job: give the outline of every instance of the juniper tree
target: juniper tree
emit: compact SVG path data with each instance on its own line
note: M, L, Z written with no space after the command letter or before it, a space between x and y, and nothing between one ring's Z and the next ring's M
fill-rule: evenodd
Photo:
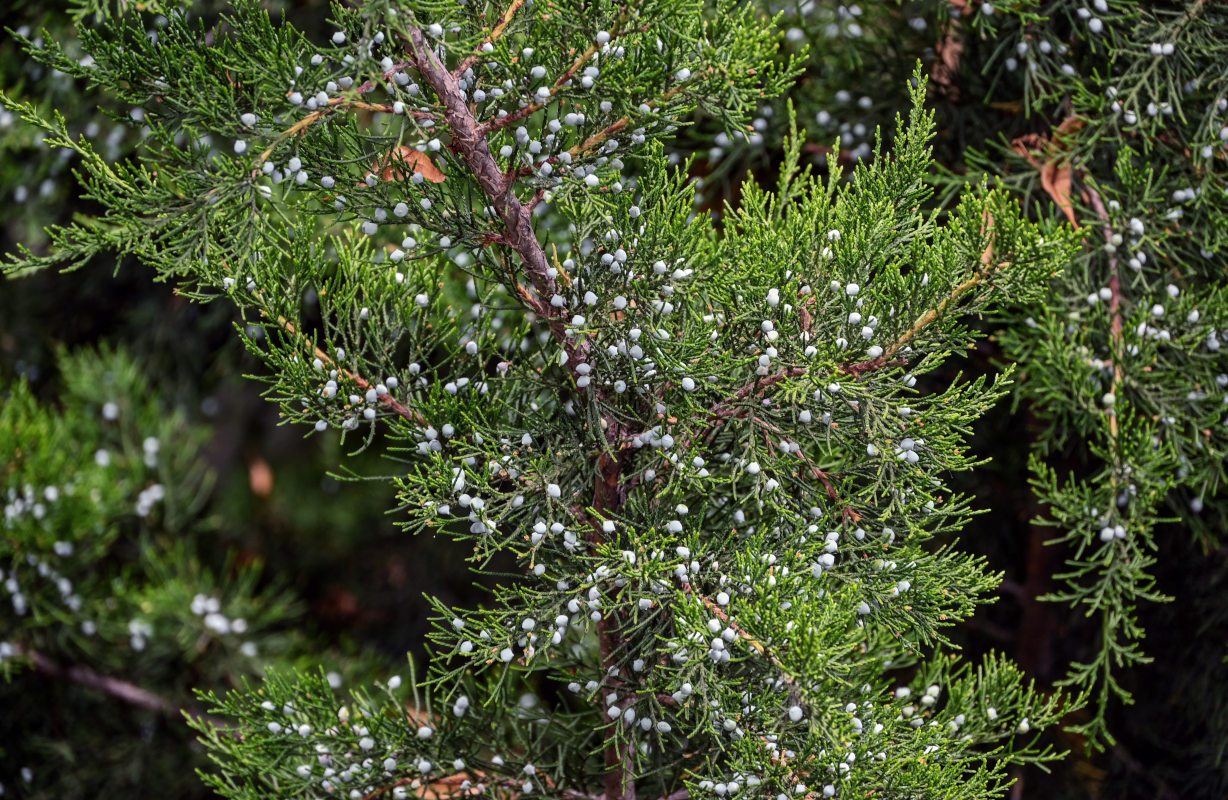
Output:
M1108 719L1112 699L1133 703L1132 685L1148 686L1149 677L1137 672L1123 683L1125 669L1150 662L1143 620L1150 604L1172 598L1155 583L1160 565L1179 576L1186 568L1175 562L1222 553L1223 389L1228 373L1220 347L1223 325L1224 142L1227 136L1222 3L1193 2L1154 4L1108 0L1091 3L973 3L955 1L838 6L764 2L763 7L782 11L789 41L811 45L805 76L790 90L813 141L840 132L842 160L868 157L867 133L892 105L890 89L878 85L893 64L924 56L936 87L939 124L954 142L943 154L937 208L952 202L977 173L999 176L1033 215L1065 220L1080 229L1084 246L1073 267L1054 275L1043 297L998 315L991 322L1000 360L1025 372L1014 397L1034 422L1030 446L1034 496L1042 524L1031 536L1056 553L1047 571L1045 555L1033 559L1023 591L1072 608L1090 620L1058 635L1055 614L1042 618L1028 595L1018 641L1037 666L1074 654L1065 683L1096 691L1095 711L1079 728L1097 747L1116 741ZM750 141L739 137L706 141L701 136L689 146L708 153L707 171L732 170L752 161ZM1122 721L1149 746L1170 748L1174 737L1154 731L1154 713L1143 710ZM1222 681L1222 653L1198 660L1168 659L1195 680ZM1218 715L1197 708L1174 727L1205 730L1200 740L1223 742ZM1161 522L1194 551L1158 565ZM1178 598L1199 619L1218 619L1216 604L1202 600L1206 582ZM1192 793L1223 794L1223 747L1216 745L1206 760L1218 783L1189 789ZM769 150L781 120L765 112L758 120ZM1202 648L1193 632L1186 638L1194 651ZM1003 442L987 444L1010 459Z
M212 477L200 459L205 430L189 424L181 413L168 413L160 393L151 389L140 365L121 351L61 353L55 398L40 397L27 379L8 386L0 402L0 462L5 465L0 487L4 513L0 536L0 674L1 793L19 797L79 797L138 793L154 785L180 798L201 794L190 767L199 759L181 715L202 716L192 689L233 687L239 675L255 676L272 663L288 669L308 650L305 637L286 626L303 615L296 597L262 572L259 564L218 557L215 534L202 518ZM340 662L333 655L313 646L312 661Z
M948 475L976 465L965 449L969 423L1004 394L1009 379L958 382L924 393L916 384L975 338L965 316L1026 300L1070 257L1072 238L1056 224L1030 224L1001 189L973 185L944 219L925 211L933 122L918 73L892 150L824 183L799 166L801 141L792 137L776 187L748 183L721 230L695 211L695 187L667 162L662 143L698 107L737 131L755 107L784 90L796 67L774 60L779 36L748 4L719 1L707 16L698 2L511 2L374 2L336 11L336 33L320 44L244 2L214 31L175 13L155 38L134 17L84 37L87 66L47 44L30 54L137 107L146 142L138 160L112 164L56 117L6 97L3 102L46 131L48 146L71 149L100 217L51 230L52 252L14 256L9 271L83 265L102 251L134 256L200 302L228 298L247 315L239 334L268 367L261 377L287 423L395 455L398 512L408 533L457 539L479 570L504 553L519 567L483 609L436 608L432 665L420 681L388 680L343 700L321 675L277 673L242 692L207 697L222 725L196 721L219 767L204 779L226 797L541 794L559 797L852 796L861 792L970 798L1001 795L1009 764L1055 758L1037 734L1063 712L1064 699L1038 694L1004 658L965 663L954 654L947 629L988 599L999 577L949 543L975 513L970 500L949 490ZM319 319L303 311L306 290L319 295Z
M1222 537L1223 521L1212 499L1221 497L1226 449L1223 388L1228 385L1228 362L1219 345L1225 329L1224 234L1228 211L1225 195L1224 141L1228 141L1223 5L1196 1L1155 8L1100 0L1089 7L979 8L967 25L993 46L985 68L1006 70L998 96L1018 97L1034 117L1047 120L1050 130L1021 136L973 161L983 171L1012 169L1017 187L1041 197L1038 207L1079 227L1085 246L1071 266L1051 281L1048 301L1018 308L1008 315L1000 338L1007 358L1029 371L1020 393L1044 425L1032 447L1033 488L1069 559L1049 600L1068 604L1098 622L1099 646L1070 668L1065 684L1096 689L1096 712L1082 728L1096 740L1114 741L1104 716L1110 699L1134 700L1120 681L1121 669L1148 662L1138 605L1171 599L1155 588L1156 524L1177 521L1204 552L1212 552ZM1073 448L1086 454L1069 473L1051 462Z

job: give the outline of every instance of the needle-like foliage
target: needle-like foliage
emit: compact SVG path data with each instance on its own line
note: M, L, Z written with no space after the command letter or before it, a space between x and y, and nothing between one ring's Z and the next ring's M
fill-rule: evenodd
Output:
M970 424L1004 394L1011 376L917 386L976 338L968 318L1029 300L1068 262L1077 239L1057 224L1028 222L1003 189L975 184L943 217L927 211L934 128L919 70L892 142L842 180L834 158L826 181L801 168L801 140L791 137L776 186L747 182L720 230L696 208L694 187L664 154L664 141L699 108L734 132L797 73L793 62L776 60L779 33L747 3L671 1L374 2L336 11L336 32L321 44L243 1L212 31L177 12L153 38L133 19L84 36L88 64L44 44L33 56L120 97L147 132L139 158L113 164L63 121L7 97L3 102L79 158L81 180L103 213L53 230L51 253L14 255L9 271L81 266L103 251L134 256L195 300L229 299L243 310L245 343L267 366L261 378L286 423L394 454L399 517L410 534L455 538L482 570L500 553L517 565L485 609L436 608L430 668L408 687L397 680L339 699L323 676L279 674L237 693L208 695L214 721L196 721L218 766L204 779L227 798L524 795L581 798L1002 796L1010 765L1057 757L1038 736L1070 703L1034 690L1011 663L994 655L973 665L958 658L947 633L989 599L1000 577L951 544L975 511L948 478L977 464L967 450ZM308 315L303 293L320 298Z

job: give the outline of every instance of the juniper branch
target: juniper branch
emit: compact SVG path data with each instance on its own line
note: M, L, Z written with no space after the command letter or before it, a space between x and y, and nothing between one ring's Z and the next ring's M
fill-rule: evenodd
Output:
M504 31L514 18L516 14L524 5L527 0L513 0L504 14L499 24L496 25L489 36L485 38L479 47L477 52L465 58L453 71L453 75L458 79L481 59L482 46L495 43L502 35Z
M443 104L445 117L453 136L452 148L459 153L503 222L507 244L519 254L527 275L540 297L552 297L555 293L555 280L548 274L549 266L545 253L533 229L531 214L514 193L495 160L485 136L468 106L454 76L439 60L427 44L420 29L409 25L407 39L410 54L416 67ZM555 310L543 302L532 303L531 309L546 320L555 338L564 344L570 358L571 370L585 361L586 346L576 346L565 336L563 320L566 309Z

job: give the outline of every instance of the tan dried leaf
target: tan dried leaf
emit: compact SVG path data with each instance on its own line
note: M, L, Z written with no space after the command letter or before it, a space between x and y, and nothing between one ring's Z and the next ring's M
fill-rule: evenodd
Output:
M1061 209L1073 227L1079 227L1077 221L1072 200L1073 169L1069 161L1064 158L1070 139L1087 123L1083 118L1072 115L1064 120L1055 130L1055 136L1031 133L1012 140L1012 148L1027 160L1039 173L1043 189Z
M990 233L989 241L980 259L983 266L989 267L993 257L993 239L992 235L993 217L991 213L986 210L982 228L982 233Z
M249 485L253 494L260 498L268 497L272 492L274 481L274 474L269 464L264 458L257 456L249 463Z
M406 145L400 145L374 161L370 174L374 174L384 181L400 181L407 180L414 174L422 174L425 179L437 184L445 180L445 176L438 168L430 157L414 148Z
M1041 167L1040 174L1042 187L1062 210L1074 228L1079 227L1077 222L1071 197L1072 179L1073 172L1069 163L1061 164L1055 159L1050 159Z
M962 39L953 32L945 35L935 46L936 58L933 65L931 76L937 90L953 100L959 98L959 88L956 83L962 52L964 45Z

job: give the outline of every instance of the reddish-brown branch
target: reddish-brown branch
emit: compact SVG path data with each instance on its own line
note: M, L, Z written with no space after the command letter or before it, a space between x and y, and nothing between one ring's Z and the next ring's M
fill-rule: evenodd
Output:
M767 652L766 647L753 636L741 628L737 623L730 618L727 612L711 599L696 592L689 582L684 582L682 586L683 593L697 598L708 611L723 622L759 654L769 658L775 665L780 667ZM790 683L794 682L786 675L782 675Z
M712 421L708 427L698 434L692 434L683 441L684 448L695 438L701 438L709 435L720 425L730 419L741 418L749 412L748 408L739 404L752 397L761 397L768 388L788 378L799 377L807 373L807 369L803 367L791 367L780 371L772 375L759 378L736 391L731 399L715 403L709 408L708 416Z
M544 198L546 191L545 189L539 189L534 195L534 196L526 205L526 209L531 213Z
M842 500L834 484L831 480L831 474L814 464L807 455L799 450L793 454L808 468L807 473L809 477L817 479L824 487L829 498L839 506L843 517L855 523L860 521L861 516ZM766 430L783 437L785 435L779 427L761 418L756 418L754 422ZM768 444L769 450L771 446L770 440Z
M398 62L384 71L381 75L381 79L386 82L392 78L398 73L402 72L414 65L410 62L409 61ZM361 95L371 91L376 87L372 80L368 79L353 90L358 94ZM408 112L420 118L428 118L435 119L434 115L428 112Z
M456 79L444 66L426 44L420 29L411 27L408 34L413 58L419 72L431 87L444 107L444 115L452 136L452 148L460 155L501 218L507 230L507 240L520 256L530 279L538 291L546 297L555 293L554 279L549 276L546 256L532 229L531 222L518 198L504 184L503 176L473 114L469 109Z
M764 390L788 378L800 377L806 374L807 369L803 367L791 367L780 371L772 375L762 377L736 391L731 399L719 402L710 407L708 415L716 420L713 427L726 419L741 416L744 411L736 405L752 396L761 397Z
M753 396L761 397L767 389L785 379L804 375L808 370L803 367L791 367L769 376L761 377L737 390L732 398L713 404L709 409L706 416L712 422L701 431L689 433L679 441L678 450L682 451L688 448L694 440L712 434L718 426L730 419L741 418L749 412L748 408L739 404ZM618 438L611 439L612 444L621 448L628 447L636 434L623 430ZM640 485L641 481L638 475L626 484L626 488L630 489ZM664 469L669 469L670 461L665 461L663 465Z
M908 363L906 359L902 358L887 359L883 357L842 365L838 368L843 372L857 378L866 373L889 367L900 366L904 366Z
M619 484L627 456L625 452L615 456L602 452L598 458L598 469L594 481L592 506L593 512L589 521L589 540L595 545L601 542L603 537L601 526L605 515L620 508L625 499L625 488ZM606 768L604 800L633 800L635 796L635 782L630 762L634 756L626 741L619 743L616 729L611 725L606 731L603 757ZM602 668L606 672L617 663L617 652L621 646L620 622L614 609L604 611L598 625L599 646ZM615 429L607 432L611 436L618 435Z
M491 151L483 129L479 126L460 89L457 79L439 60L427 44L420 29L410 26L406 39L409 54L417 70L434 92L444 108L443 114L453 139L449 147L460 156L493 206L504 226L506 243L519 255L527 277L541 298L555 295L556 285L546 255L533 229L531 212L519 199L508 184ZM587 358L588 340L575 343L566 336L564 320L567 309L556 309L539 300L529 306L545 320L556 339L564 345L572 371Z

